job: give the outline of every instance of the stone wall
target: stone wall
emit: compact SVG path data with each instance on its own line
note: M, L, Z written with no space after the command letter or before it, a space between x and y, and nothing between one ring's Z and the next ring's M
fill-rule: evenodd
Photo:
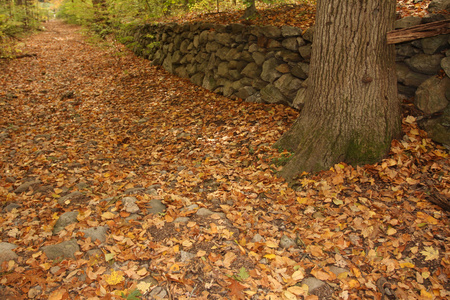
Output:
M207 89L231 98L236 97L250 102L271 103L282 103L298 109L302 108L306 91L314 28L310 28L304 32L299 28L286 26L280 28L271 26L258 27L239 24L224 25L201 23L189 24L151 24L130 28L122 33L135 53L151 60L154 65L160 65L166 70ZM408 96L415 96L415 105L427 115L432 115L438 112L443 112L447 119L438 122L447 124L450 119L450 78L450 35L440 35L433 37L416 40L396 45L396 63L399 93ZM404 28L442 19L442 15L431 14L425 18L409 17L396 21L396 28ZM450 129L442 125L445 130L438 135L450 136ZM450 145L450 137L449 140L442 143ZM440 74L442 68L444 72Z

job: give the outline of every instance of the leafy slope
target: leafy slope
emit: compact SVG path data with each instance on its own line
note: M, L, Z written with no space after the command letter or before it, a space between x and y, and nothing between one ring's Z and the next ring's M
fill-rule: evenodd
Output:
M270 147L297 117L297 112L284 106L249 104L215 95L167 73L117 46L105 49L91 46L76 31L78 27L48 22L48 30L27 39L25 50L38 55L0 64L0 157L1 241L16 244L17 261L4 261L0 275L0 292L10 299L33 297L40 299L109 299L127 295L130 300L141 291L147 298L150 293L173 299L316 299L307 295L301 280L311 276L327 282L338 299L379 299L383 295L377 285L385 278L400 299L444 299L449 297L449 222L447 214L426 200L434 197L449 198L449 153L431 142L417 126L413 116L403 119L405 135L400 141L394 141L391 155L379 164L356 168L342 164L316 175L305 175L298 181L298 192L291 189L273 173L289 153L280 153ZM41 246L52 245L77 237L80 250L74 259L50 260L43 253ZM109 228L106 242L100 243L84 239L80 230L106 224ZM59 215L67 211L79 211L78 222L68 226L58 234L51 234ZM125 221L130 214L122 205L126 190L138 199L139 215L136 221ZM159 198L167 207L164 214L151 215L149 201ZM85 196L59 205L57 200L72 191L81 191ZM39 183L24 193L14 192L23 182L39 179ZM288 249L280 247L280 239L284 234L296 244ZM209 216L199 216L197 208L206 208L216 213ZM330 270L333 265L346 270L338 276ZM155 193L140 193L140 188L154 188ZM173 222L179 217L189 217L186 223ZM93 249L101 249L100 255L89 255ZM17 204L18 208L7 210L9 204Z

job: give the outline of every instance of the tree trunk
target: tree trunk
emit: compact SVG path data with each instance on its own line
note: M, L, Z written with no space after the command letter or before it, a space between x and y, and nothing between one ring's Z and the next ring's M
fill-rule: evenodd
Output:
M293 180L298 173L305 171L309 172L324 170L342 161L352 164L375 163L388 153L391 141L400 133L400 118L399 103L397 98L394 47L387 45L386 33L394 28L396 0L318 0L316 22L306 103L298 118L290 130L284 134L274 146L295 152L293 157L283 169L280 174L289 181Z
M258 12L256 8L255 1L256 0L249 0L247 5L248 5L244 12L243 16L241 18L246 20L255 18L258 14Z

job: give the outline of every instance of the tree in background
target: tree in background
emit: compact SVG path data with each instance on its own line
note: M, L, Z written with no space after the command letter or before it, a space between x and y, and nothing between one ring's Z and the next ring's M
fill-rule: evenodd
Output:
M327 169L342 161L356 165L376 162L388 153L392 139L400 133L400 120L399 103L397 99L394 46L387 46L386 33L394 28L396 0L318 0L316 22L306 103L293 127L281 137L276 146L295 153L292 158L282 170L280 174L290 182L300 173Z

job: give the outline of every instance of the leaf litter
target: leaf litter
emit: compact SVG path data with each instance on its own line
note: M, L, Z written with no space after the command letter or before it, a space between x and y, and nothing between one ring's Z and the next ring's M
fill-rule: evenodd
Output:
M252 104L219 96L172 75L118 46L103 49L91 45L77 32L78 27L51 21L44 31L26 40L27 51L38 56L2 62L0 101L0 217L2 242L15 245L15 258L1 260L0 291L7 299L27 298L44 299L207 299L317 299L320 294L309 295L304 279L314 278L327 283L334 297L342 299L381 299L388 287L401 299L446 299L449 295L449 215L428 201L434 197L446 199L450 196L448 151L432 142L417 125L415 117L406 115L403 121L404 137L392 143L391 154L379 164L353 167L342 163L318 174L303 174L293 189L275 174L288 153L280 152L270 147L296 119L298 112L285 106ZM43 247L75 240L78 247L71 257L49 259ZM78 211L77 220L55 235L52 228L64 212ZM85 230L101 226L108 227L105 243L86 236ZM151 213L157 200L166 207L159 213ZM122 199L130 196L137 200L126 207ZM282 242L284 235L292 242L287 248ZM378 288L381 278L384 290Z

